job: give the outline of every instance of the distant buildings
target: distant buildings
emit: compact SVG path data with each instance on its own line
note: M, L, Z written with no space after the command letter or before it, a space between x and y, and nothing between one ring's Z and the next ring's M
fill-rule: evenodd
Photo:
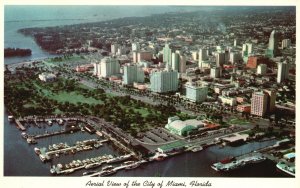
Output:
M275 57L279 55L278 42L279 44L279 35L278 31L274 30L273 30L270 35L268 49L266 51L266 56L271 58Z
M140 46L139 43L135 42L136 43L132 43L132 51L139 51L140 50Z
M124 68L123 83L127 85L131 85L135 82L142 83L144 82L145 74L144 76L144 71L136 65L128 64L130 65L125 65Z
M289 48L291 45L291 40L289 39L283 39L282 42L282 49L287 48Z
M206 100L208 92L208 87L206 86L198 86L192 83L188 83L187 85L186 83L186 98L192 101L197 102L204 102Z
M100 77L104 77L106 78L119 73L120 71L120 66L119 62L115 59L110 57L105 57L107 58L103 58L100 63Z
M267 72L267 65L265 64L261 64L257 66L257 74L260 75L265 75Z
M285 80L288 79L289 69L289 64L285 61L283 62L278 62L277 80L277 83L280 83Z
M56 80L56 75L49 73L41 73L43 74L39 74L39 76L38 76L40 80L46 82L50 82Z
M163 70L165 71L153 72L152 72L150 76L151 90L152 92L163 93L175 91L179 90L178 89L178 85L179 81L178 77L178 73L177 71L169 70Z

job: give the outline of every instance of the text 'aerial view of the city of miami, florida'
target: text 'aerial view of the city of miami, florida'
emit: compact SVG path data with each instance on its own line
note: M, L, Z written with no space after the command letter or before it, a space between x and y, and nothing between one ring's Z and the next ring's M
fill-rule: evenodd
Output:
M296 26L296 6L181 6L79 5L4 5L4 126L4 149L3 176L103 177L238 177L295 178L295 148Z

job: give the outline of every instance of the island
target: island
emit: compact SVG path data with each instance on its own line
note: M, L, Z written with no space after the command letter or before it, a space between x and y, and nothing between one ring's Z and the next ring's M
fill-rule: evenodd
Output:
M4 57L8 57L23 56L30 56L32 53L31 49L27 49L13 48L5 48L4 51Z

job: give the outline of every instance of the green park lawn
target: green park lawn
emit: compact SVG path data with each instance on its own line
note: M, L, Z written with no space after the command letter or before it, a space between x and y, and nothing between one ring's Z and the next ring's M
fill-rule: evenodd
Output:
M50 98L58 101L59 102L67 102L75 104L78 102L90 104L103 104L103 102L90 97L88 98L84 97L83 95L79 94L76 92L68 92L62 91L64 92L59 92L58 94L54 94L48 97L50 97Z
M234 119L229 120L229 122L227 123L231 124L235 124L246 125L252 122L246 121L248 120L234 118Z

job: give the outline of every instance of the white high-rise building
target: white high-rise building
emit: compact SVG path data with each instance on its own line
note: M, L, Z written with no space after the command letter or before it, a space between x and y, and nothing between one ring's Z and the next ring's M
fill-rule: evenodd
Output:
M145 77L143 69L142 69L135 64L128 64L124 66L124 72L123 79L123 83L127 85L132 85L134 82L143 83Z
M289 64L285 61L283 62L278 62L277 80L277 83L280 83L285 80L288 79L289 69Z
M179 53L172 53L172 67L171 65L173 71L174 70L179 71L179 65L180 61L179 63L180 57Z
M93 75L97 76L98 74L98 63L93 63L94 68Z
M186 85L186 98L192 101L197 102L204 102L206 100L208 92L208 87L206 86L199 86L195 85L190 82L187 84Z
M266 94L262 92L255 92L252 94L251 105L251 114L259 116L264 116L266 114L267 110L267 103L268 97L267 99L267 94Z
M267 72L267 65L265 64L259 64L257 67L257 74L260 75L265 75Z
M244 45L243 43L242 54L243 57L248 56L251 54L252 54L252 46L253 48L252 43L245 43Z
M169 70L163 70L165 71L153 72L150 75L151 90L152 92L163 93L175 91L179 90L178 89L178 85L179 81L178 77L178 73L177 71Z
M198 59L199 55L197 51L192 51L192 59L196 61Z
M234 39L234 47L237 47L239 44L239 39Z
M117 44L111 44L111 52L112 54L116 54L118 50L119 45Z
M230 52L230 54L229 61L233 64L239 61L240 59L240 54L237 52Z
M139 43L135 42L136 43L132 43L132 51L139 51L140 50L140 46Z
M118 74L120 71L120 66L119 62L115 59L110 57L105 57L107 58L103 58L100 63L100 77L104 77L106 78L111 76L115 74Z
M172 50L169 46L169 44L165 44L165 47L163 49L163 61L165 64L169 64L171 66L172 51Z
M137 63L138 61L138 52L137 51L133 51L132 53L133 57L133 63Z
M287 48L289 48L291 45L291 40L289 39L283 39L282 42L282 49Z
M199 52L199 59L198 64L199 68L203 68L204 66L203 67L203 62L207 60L208 58L208 54L207 56L208 52L207 49L200 49Z

